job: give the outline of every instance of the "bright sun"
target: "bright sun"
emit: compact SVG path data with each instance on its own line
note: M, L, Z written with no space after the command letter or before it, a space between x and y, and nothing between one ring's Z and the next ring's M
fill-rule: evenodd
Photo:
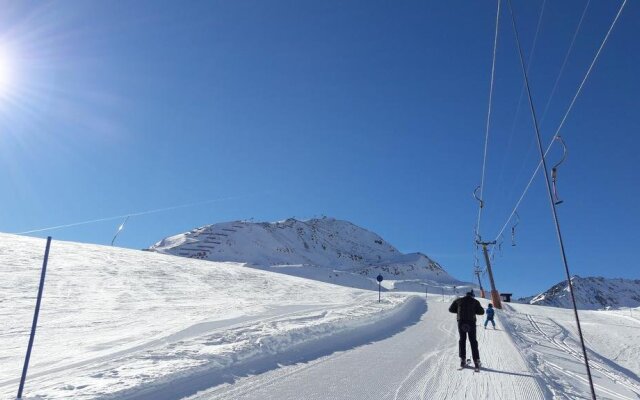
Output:
M11 67L9 58L5 52L0 48L0 95L3 95L7 93L11 84Z

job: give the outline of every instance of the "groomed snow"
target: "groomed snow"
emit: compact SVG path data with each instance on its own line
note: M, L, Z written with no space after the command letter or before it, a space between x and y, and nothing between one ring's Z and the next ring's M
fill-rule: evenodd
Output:
M458 337L455 315L448 312L450 297L445 298L445 303L440 296L429 296L428 310L417 323L392 336L346 351L333 354L304 363L283 367L264 374L239 378L235 381L200 393L188 400L259 400L264 399L295 400L299 399L314 400L331 399L335 400L458 399L544 399L547 392L524 362L509 336L501 326L501 319L497 317L498 329L485 330L478 326L478 340L484 368L479 374L470 369L459 370L459 363L457 355Z
M52 245L39 323L25 393L29 396L44 396L48 399L95 398L127 390L129 394L176 377L206 370L227 368L253 358L276 354L284 349L358 329L392 317L407 307L415 307L406 295L387 295L382 303L377 303L377 293L353 289L247 268L239 264L200 261L140 251L54 241ZM0 288L3 306L0 310L0 397L15 398L30 329L45 240L0 234Z
M304 399L497 399L591 399L583 363L579 355L570 311L541 306L509 305L496 313L497 329L484 329L478 321L478 339L483 368L478 374L469 369L459 370L457 364L457 330L454 316L448 312L450 298L429 295L428 310L417 323L396 334L357 348L252 376L235 377L233 381L199 393L188 400L248 400L270 398L285 400ZM632 400L640 397L637 363L640 341L637 334L638 325L616 323L615 318L621 318L608 312L584 312L582 318L588 344L598 399Z
M265 399L567 399L590 398L571 310L512 303L496 313L497 330L478 328L483 370L479 373L457 367L457 336L455 316L446 311L452 298L445 294L429 294L429 299L391 290L383 293L383 302L377 303L377 292L349 288L246 267L240 264L203 261L139 251L53 241L41 315L25 393L29 399L117 399L158 400ZM0 234L0 398L15 399L34 306L45 240ZM599 399L640 399L640 309L606 311L585 311L580 313Z

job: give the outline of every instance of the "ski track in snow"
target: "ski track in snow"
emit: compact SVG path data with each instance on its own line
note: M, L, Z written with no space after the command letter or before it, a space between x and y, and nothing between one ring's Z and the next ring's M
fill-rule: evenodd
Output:
M569 335L568 331L560 326L558 323L552 320L551 321L559 333L554 337L549 336L540 326L540 325L533 316L527 314L527 317L534 328L537 331L546 339L555 346L575 358L582 363L584 362L584 357L579 350L573 348L567 344L567 339ZM593 356L589 361L590 367L592 371L597 371L614 382L636 393L640 393L640 384L634 382L630 380L625 376L617 373L596 360ZM602 386L598 385L601 390L605 390Z
M343 352L337 353L311 361L281 368L263 374L246 377L239 377L231 384L222 385L193 396L188 400L255 399L383 399L387 400L416 399L545 399L548 391L540 387L538 379L531 373L507 333L499 328L484 330L478 320L478 337L483 368L478 374L469 368L458 370L457 344L457 329L454 315L448 313L448 303L440 303L431 298L428 310L418 323L390 337Z
M545 308L545 315L539 315L541 310L538 306L510 305L505 315L506 325L518 343L524 358L528 360L530 367L547 382L554 399L591 398L584 363L584 359L574 327L576 322L567 317L573 311L561 309ZM588 350L589 363L598 399L632 400L640 398L640 381L635 373L604 356L594 351L593 347L599 342L603 342L602 335L608 335L604 326L599 326L600 332L589 332L590 318L584 318L586 313L582 312L583 331Z

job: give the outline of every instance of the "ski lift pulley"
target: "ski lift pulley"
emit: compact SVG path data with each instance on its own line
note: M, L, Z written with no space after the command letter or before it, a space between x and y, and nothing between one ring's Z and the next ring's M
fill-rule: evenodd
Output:
M512 246L516 246L515 237L515 229L516 227L519 223L519 216L517 212L518 211L514 211L514 215L516 218L516 220L514 224L511 229L512 239Z
M483 200L478 197L477 192L481 187L480 185L476 187L473 193L474 198L480 203L480 208L483 208L484 204Z
M557 191L557 170L560 165L565 161L567 154L567 149L566 145L561 136L557 135L555 139L559 141L563 148L563 153L562 157L559 162L555 164L552 168L552 178L553 192L554 204L557 205L561 204L564 201L559 199Z

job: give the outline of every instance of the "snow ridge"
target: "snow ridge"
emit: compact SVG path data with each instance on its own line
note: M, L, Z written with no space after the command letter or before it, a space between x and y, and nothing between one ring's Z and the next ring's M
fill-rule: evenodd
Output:
M157 373L131 387L122 388L101 399L142 400L171 400L188 396L226 381L225 371L243 374L272 369L274 363L281 364L306 361L308 357L301 354L326 354L338 349L347 349L366 342L368 337L389 336L405 326L416 322L425 311L426 306L423 300L416 296L405 296L397 295L388 297L381 303L366 301L349 306L292 314L229 328L167 346L160 347L119 361L116 369L120 376L129 370L148 369L147 365L151 359ZM176 358L180 360L179 369L174 365ZM109 375L103 372L102 378Z

